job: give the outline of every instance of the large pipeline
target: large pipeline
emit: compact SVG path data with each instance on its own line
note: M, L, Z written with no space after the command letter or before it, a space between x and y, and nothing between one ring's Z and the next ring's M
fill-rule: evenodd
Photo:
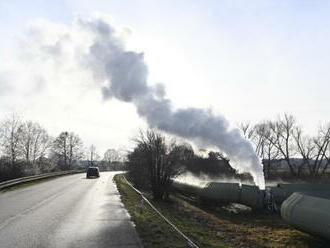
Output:
M295 192L305 192L311 195L316 194L318 193L316 192L330 192L330 184L278 184L277 187L269 187L269 190L274 198L274 200L279 206L289 197Z
M311 195L310 193L294 193L287 199L283 203L281 207L281 215L284 220L299 230L303 231L323 237L330 240L330 192L316 193L315 192Z
M203 202L208 201L227 203L239 203L250 207L253 209L261 209L266 208L275 211L280 210L282 218L287 222L298 229L313 234L318 235L325 238L330 239L330 184L279 184L275 187L269 187L265 190L260 190L257 186L243 185L236 183L227 183L209 182L204 186L200 187L184 183L174 182L173 187L178 191L196 196Z
M241 186L237 183L225 183L211 182L207 184L203 187L200 187L184 183L174 182L173 187L177 190L184 193L188 193L197 196L202 201L210 201L226 203L239 203L250 207L254 209L262 209L264 206L264 201L265 193L256 186L244 185Z

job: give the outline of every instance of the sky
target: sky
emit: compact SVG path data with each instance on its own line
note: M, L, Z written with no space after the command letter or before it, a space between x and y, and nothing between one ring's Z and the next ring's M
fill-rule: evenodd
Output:
M46 89L40 86L45 79L31 76L31 71L37 66L49 74L47 65L37 65L30 62L26 53L33 53L31 26L46 23L50 34L57 28L70 27L77 16L87 18L96 12L108 16L122 31L121 35L128 49L143 53L148 69L148 82L152 84L161 83L165 85L168 97L176 108L192 107L212 109L216 113L223 114L233 126L242 121L258 122L267 119L272 119L285 112L293 114L308 133L313 134L319 125L329 121L330 107L328 98L330 89L330 27L330 2L326 1L289 0L285 1L255 0L251 1L225 0L210 1L184 0L177 1L127 0L116 1L106 0L60 0L56 1L34 0L0 0L0 55L0 115L5 116L14 111L29 119L40 122L54 137L64 130L74 131L80 135L86 145L94 144L101 154L108 148L117 148L131 146L133 138L139 130L147 127L145 121L139 117L134 106L114 99L105 102L99 88L89 85L89 76L77 71L69 75L59 75L52 71L52 78Z

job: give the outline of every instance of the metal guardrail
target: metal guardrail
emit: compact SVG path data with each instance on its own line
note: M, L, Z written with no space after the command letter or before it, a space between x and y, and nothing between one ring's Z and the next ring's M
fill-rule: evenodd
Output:
M181 231L172 223L154 206L153 205L143 194L142 192L138 190L127 180L125 176L123 176L126 182L137 194L141 195L142 199L159 215L161 216L163 220L169 224L181 237L187 241L187 243L188 247L195 248L199 248L199 247Z
M5 181L0 183L0 190L20 184L37 180L48 178L65 175L79 173L86 171L84 170L71 170L69 171L62 171L58 172L48 173L37 175L19 178L14 179Z

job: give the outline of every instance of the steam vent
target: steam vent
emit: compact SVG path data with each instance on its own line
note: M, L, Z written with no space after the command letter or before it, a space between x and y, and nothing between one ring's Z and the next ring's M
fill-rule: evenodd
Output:
M282 218L287 222L299 230L330 239L330 184L279 184L275 187L267 187L266 190L261 190L256 186L234 183L230 183L208 182L205 186L201 187L175 181L173 184L174 190L184 194L189 194L198 197L201 204L208 203L238 203L259 210L263 209L277 212L280 211Z

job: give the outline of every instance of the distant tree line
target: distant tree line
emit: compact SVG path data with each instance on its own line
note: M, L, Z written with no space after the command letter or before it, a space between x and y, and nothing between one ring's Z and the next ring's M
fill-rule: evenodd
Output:
M253 125L249 123L241 123L239 126L246 139L250 140L254 147L256 153L261 159L263 164L266 180L276 179L291 180L301 180L313 182L320 181L328 182L330 174L330 124L320 126L316 135L312 136L305 134L301 126L298 125L296 120L291 114L285 114L274 120L267 120ZM229 159L223 154L219 152L209 151L207 156L203 155L195 154L192 148L189 144L183 143L170 142L159 132L152 130L148 130L145 132L140 132L139 136L135 139L136 145L134 149L127 155L129 176L136 186L142 189L151 191L155 199L166 199L173 179L178 175L184 172L190 172L197 176L204 175L215 178L234 178L246 181L254 181L249 173L241 174L231 167Z
M13 114L10 118L3 119L0 123L0 149L1 153L0 160L0 179L1 181L28 175L31 175L61 170L67 170L75 168L78 160L82 158L83 152L83 143L79 136L73 132L62 132L56 137L51 137L45 128L44 128L37 122L23 120L18 116Z
M127 153L125 150L121 149L107 149L104 154L102 159L101 157L97 151L95 146L91 145L87 150L86 157L86 161L89 167L90 166L97 166L99 167L101 171L122 171L127 169L126 162L127 164Z
M125 159L123 154L116 150L110 149L106 152L103 161L96 151L96 147L92 144L88 149L84 147L83 142L79 135L73 132L64 131L54 138L48 133L46 129L36 122L25 120L14 114L11 117L0 120L0 181L2 181L24 176L57 171L75 169L79 167L94 166L98 166L104 170L119 169L123 169L122 165ZM85 165L82 161L86 161Z
M296 120L293 115L288 114L284 114L275 120L267 120L256 124L246 123L241 123L240 127L245 137L252 142L258 155L262 160L266 179L278 178L280 177L284 178L299 179L314 181L329 177L330 153L330 123L320 126L316 134L312 136L305 133L302 127L298 125Z

